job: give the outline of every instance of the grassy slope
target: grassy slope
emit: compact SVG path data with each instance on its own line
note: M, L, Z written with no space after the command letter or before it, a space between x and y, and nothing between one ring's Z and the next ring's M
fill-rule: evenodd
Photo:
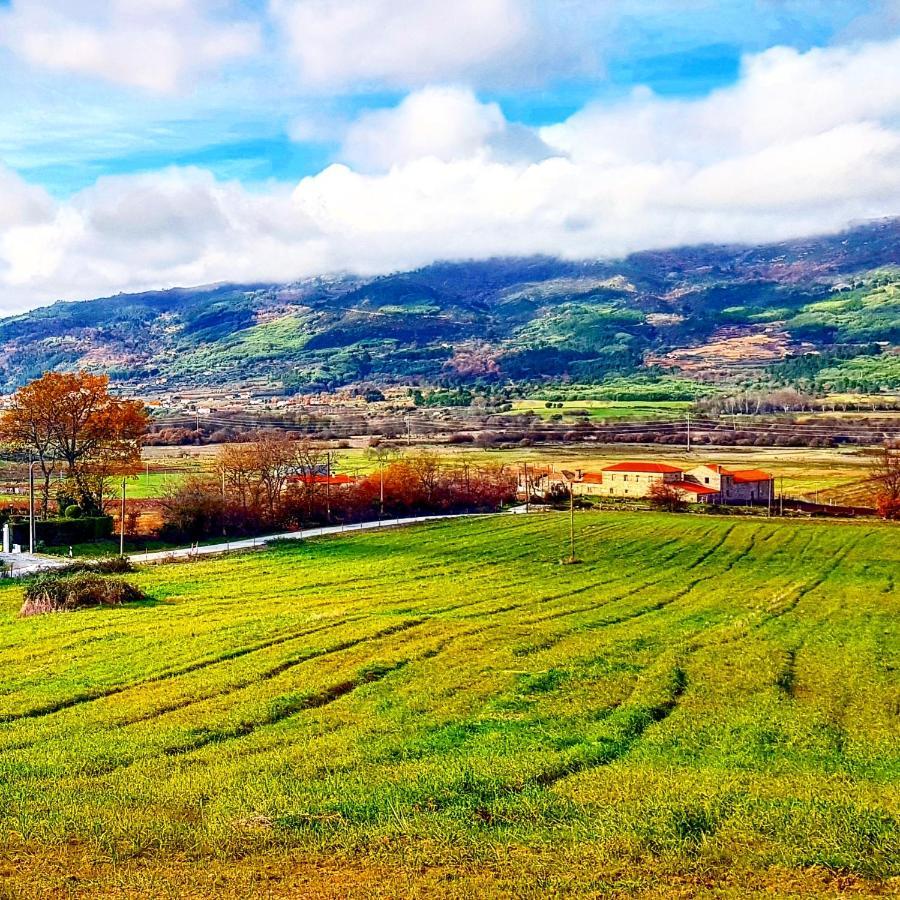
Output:
M688 895L716 883L734 897L769 887L806 896L850 885L865 893L898 871L898 595L895 582L900 552L896 529L871 525L803 524L590 513L579 517L584 565L559 567L567 521L557 516L465 522L281 548L260 554L146 571L138 579L156 602L136 608L18 621L19 587L0 590L0 834L0 872L13 896L47 896L53 886L86 896L187 890L225 896L286 896L303 889L316 896L484 896L617 891Z

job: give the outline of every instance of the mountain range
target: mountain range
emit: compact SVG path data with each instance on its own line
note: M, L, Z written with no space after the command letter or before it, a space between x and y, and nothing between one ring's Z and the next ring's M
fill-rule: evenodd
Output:
M420 270L370 278L347 275L313 278L288 284L221 285L175 289L56 304L0 321L0 387L8 391L47 370L84 368L105 372L131 390L147 392L256 383L287 393L323 390L356 383L462 384L562 379L587 384L615 376L669 372L704 381L769 381L829 389L896 390L900 385L900 219L868 223L839 234L758 246L704 246L638 253L618 261L533 258L435 264Z

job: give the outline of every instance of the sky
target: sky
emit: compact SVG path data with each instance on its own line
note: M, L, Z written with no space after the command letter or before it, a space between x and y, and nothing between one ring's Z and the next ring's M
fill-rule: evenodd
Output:
M900 0L411 0L0 0L0 313L10 314L62 299L84 299L122 292L222 282L286 281L339 272L372 274L412 268L438 260L545 254L578 259L615 258L638 250L701 242L765 242L841 229L851 223L900 214Z

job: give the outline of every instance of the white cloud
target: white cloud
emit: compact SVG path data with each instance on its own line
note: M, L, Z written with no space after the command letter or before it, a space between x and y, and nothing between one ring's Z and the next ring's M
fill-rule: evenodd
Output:
M548 253L573 258L615 257L636 250L703 241L765 241L839 229L854 220L900 214L900 41L801 54L777 49L746 60L740 83L702 99L672 101L642 91L615 107L592 105L559 125L541 130L528 152L510 153L507 144L522 128L507 121L499 108L457 88L418 91L394 109L367 114L348 132L343 153L354 166L334 165L294 186L252 192L197 169L175 169L145 175L104 179L69 200L55 204L8 173L0 178L0 294L6 309L59 298L88 297L118 291L221 281L282 280L340 270L374 273L422 265L434 260Z
M430 157L447 162L481 156L508 161L520 161L549 155L548 150L531 130L508 123L497 103L482 103L467 89L448 87L429 87L411 94L396 108L365 112L348 130L343 143L342 158L361 171L378 171Z
M453 80L503 65L530 44L533 34L527 4L519 0L318 0L270 0L270 13L286 35L289 51L306 85L331 88L361 83L419 86L435 80Z
M261 44L258 25L252 22L218 20L212 14L210 0L33 0L12 0L11 7L0 12L0 45L37 67L89 76L154 92L172 92L200 73L256 52Z

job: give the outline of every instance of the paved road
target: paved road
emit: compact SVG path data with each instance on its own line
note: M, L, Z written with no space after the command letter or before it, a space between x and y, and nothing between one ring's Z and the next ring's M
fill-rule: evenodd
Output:
M42 571L63 566L69 561L45 556L33 555L28 553L10 554L0 553L0 564L13 567L11 573L12 577L22 577Z
M385 520L343 526L323 527L262 537L174 550L136 554L129 557L133 563L162 563L189 558L262 548L273 541L286 540L302 540L320 537L391 528L442 520L465 518L475 518L474 514L422 516ZM525 507L516 507L502 514L519 514L525 512Z
M320 537L399 527L442 520L464 518L476 518L474 514L422 516L384 520L343 526L323 527L255 538L194 547L129 555L129 559L135 564L173 562L179 560L261 548L274 541L283 540L302 540ZM70 560L22 553L18 554L0 554L0 563L12 565L12 577L21 577L65 566ZM511 509L502 514L525 514L525 506Z

